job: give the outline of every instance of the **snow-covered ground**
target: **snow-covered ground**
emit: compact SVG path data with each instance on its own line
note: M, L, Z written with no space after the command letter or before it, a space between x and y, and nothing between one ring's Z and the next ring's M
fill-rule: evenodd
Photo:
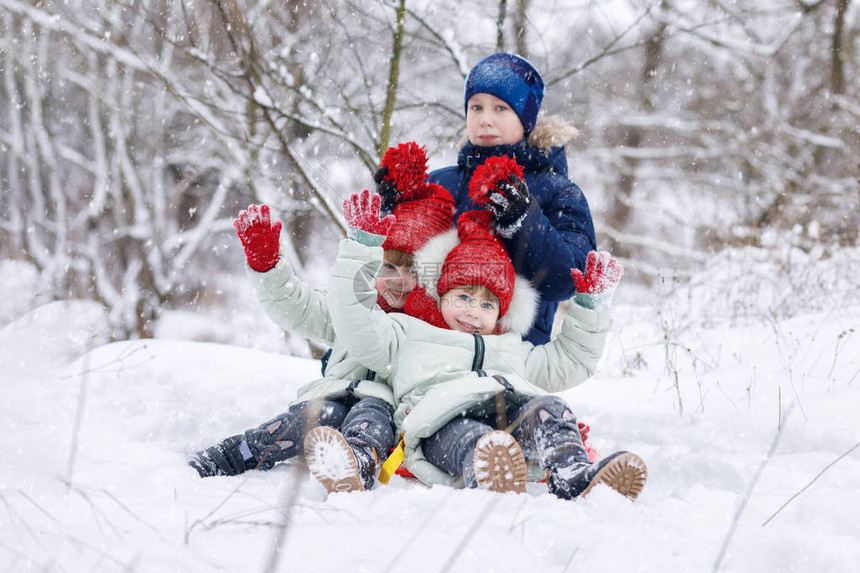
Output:
M556 500L537 482L523 495L428 488L399 477L369 492L326 496L299 462L229 478L200 479L184 462L187 454L280 413L301 384L318 376L318 362L240 346L170 339L107 343L105 314L96 304L77 301L41 304L28 313L34 276L17 268L0 277L0 491L0 571L138 572L279 571L322 572L384 571L435 572L683 572L854 572L860 559L860 307L857 299L858 252L829 259L849 286L832 277L819 288L801 277L806 293L750 254L724 258L719 268L647 305L617 297L612 338L595 378L563 395L592 429L591 441L603 453L629 448L648 463L649 481L634 504L603 487L576 503ZM815 277L828 276L826 260L817 264Z

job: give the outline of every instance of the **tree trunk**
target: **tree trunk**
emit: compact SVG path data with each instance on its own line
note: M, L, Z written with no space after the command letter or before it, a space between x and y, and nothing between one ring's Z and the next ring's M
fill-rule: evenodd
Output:
M383 115L382 127L379 142L377 148L377 156L381 158L390 145L393 115L398 86L400 62L403 48L403 38L406 7L405 0L400 0L397 10L395 28L386 94L386 100Z
M843 42L843 35L845 24L845 18L850 0L838 0L836 14L834 20L834 28L832 40L831 55L831 90L833 94L843 94L845 90L844 64L848 59Z

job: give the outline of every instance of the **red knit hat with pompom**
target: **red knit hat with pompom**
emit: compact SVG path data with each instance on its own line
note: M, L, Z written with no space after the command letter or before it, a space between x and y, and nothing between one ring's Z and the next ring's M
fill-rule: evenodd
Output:
M408 142L388 149L383 157L381 165L388 168L388 173L384 178L393 182L398 192L394 208L395 222L389 229L382 247L386 249L393 249L413 254L428 240L452 227L455 207L453 199L446 189L438 185L427 182L427 161L426 150L414 142Z
M500 319L507 311L514 292L515 272L506 249L497 236L492 226L493 217L489 211L476 211L465 212L458 219L457 232L460 242L448 254L442 267L436 290L440 297L453 288L469 285L480 285L486 287L498 297L500 302Z

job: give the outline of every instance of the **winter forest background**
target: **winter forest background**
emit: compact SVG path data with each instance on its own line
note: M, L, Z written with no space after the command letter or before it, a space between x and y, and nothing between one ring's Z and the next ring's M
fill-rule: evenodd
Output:
M825 260L838 248L857 246L860 223L860 80L860 3L850 0L664 0L459 2L446 0L344 1L128 0L0 0L0 259L24 262L40 276L27 307L58 299L94 299L109 309L114 339L155 336L167 311L222 312L242 322L226 277L241 273L242 258L229 222L251 202L268 202L288 229L285 246L300 275L312 282L324 280L337 240L344 233L339 204L345 195L371 185L374 168L387 146L412 139L428 147L432 169L453 163L464 128L462 90L465 74L478 59L497 50L516 51L533 60L548 83L544 110L573 120L582 133L567 147L572 179L584 189L593 210L600 248L610 250L624 262L628 295L646 299L675 288L729 249L772 261L776 281L793 255ZM778 299L767 312L791 312Z

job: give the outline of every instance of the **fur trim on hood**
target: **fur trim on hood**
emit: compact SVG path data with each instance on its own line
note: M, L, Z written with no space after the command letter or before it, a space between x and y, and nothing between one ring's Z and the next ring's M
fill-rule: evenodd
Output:
M425 288L427 293L438 303L440 299L437 288L442 268L447 256L460 242L456 228L438 235L430 240L420 249L415 254L414 267L417 271L419 284ZM539 305L540 298L538 293L526 278L516 274L513 292L508 310L498 323L502 332L512 331L524 336L529 332L534 321Z
M562 146L578 135L579 131L573 124L561 116L556 114L550 115L541 112L538 117L536 125L529 136L528 141L528 145L541 149L547 149ZM465 146L468 141L468 134L465 132L459 142L459 148Z

